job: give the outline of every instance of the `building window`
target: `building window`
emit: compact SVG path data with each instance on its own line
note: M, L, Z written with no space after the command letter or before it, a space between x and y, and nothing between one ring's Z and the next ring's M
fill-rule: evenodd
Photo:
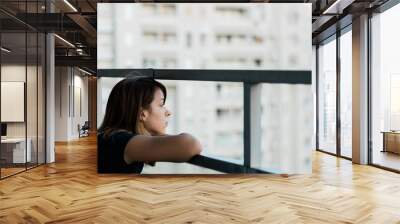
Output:
M186 47L190 48L192 45L192 34L191 33L187 33L186 36Z

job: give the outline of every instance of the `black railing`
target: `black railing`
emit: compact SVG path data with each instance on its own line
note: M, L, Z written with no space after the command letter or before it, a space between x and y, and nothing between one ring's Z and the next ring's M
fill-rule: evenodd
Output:
M128 76L138 76L138 72L142 75L152 77L155 79L172 80L208 81L237 82L243 82L244 98L243 106L244 112L244 123L243 138L244 146L243 151L244 159L242 165L227 161L203 155L196 156L191 159L189 163L203 167L208 168L227 173L273 173L272 171L264 170L252 167L251 162L251 132L252 126L251 122L252 108L251 90L253 85L261 83L286 84L304 84L311 85L311 71L301 70L296 71L294 70L212 70L178 69L99 69L97 72L98 78L104 77L121 78Z

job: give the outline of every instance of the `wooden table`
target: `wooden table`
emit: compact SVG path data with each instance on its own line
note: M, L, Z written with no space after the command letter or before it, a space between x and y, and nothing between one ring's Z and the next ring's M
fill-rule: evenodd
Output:
M383 133L383 152L390 152L398 154L400 154L400 131L385 131L380 133Z
M25 138L7 138L5 139L1 139L1 144L2 150L1 155L2 159L4 159L6 163L21 163L30 162L31 160L31 145L32 143L30 138L26 139L27 143L26 145Z

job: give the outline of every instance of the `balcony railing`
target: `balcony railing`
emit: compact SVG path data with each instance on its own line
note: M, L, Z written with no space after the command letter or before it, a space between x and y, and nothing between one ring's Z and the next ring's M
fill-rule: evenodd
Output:
M104 77L110 77L119 78L134 74L133 71L137 71L146 76L153 77L154 79L171 80L211 81L235 82L239 82L243 83L243 104L244 118L243 141L244 145L243 150L244 159L243 162L232 161L214 157L207 155L197 155L188 162L192 164L226 173L273 173L276 171L258 169L252 166L251 161L252 144L256 141L260 140L259 132L261 116L259 112L253 111L257 107L261 107L259 97L260 91L253 91L258 87L257 85L262 83L283 84L291 84L295 85L302 84L311 85L311 71L305 70L300 70L296 71L292 70L202 70L180 69L100 69L97 74L99 78ZM259 147L257 143L252 147Z

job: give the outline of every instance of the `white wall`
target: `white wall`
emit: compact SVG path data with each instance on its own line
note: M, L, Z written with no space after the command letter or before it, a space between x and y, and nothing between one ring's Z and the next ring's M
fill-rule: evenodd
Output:
M2 65L1 68L1 81L12 81L25 82L26 69L25 65L19 65L15 64L13 65ZM8 122L7 125L7 136L10 137L25 137L25 122ZM1 108L1 110L7 110L7 108Z
M55 141L67 141L79 138L78 128L78 124L83 125L88 119L88 78L84 76L84 74L75 68L69 67L56 67L55 100L55 122L56 128L55 137Z
M21 82L26 82L25 77L27 70L29 75L32 71L36 69L36 67L30 66L25 67L25 65L10 64L8 65L2 65L1 70L1 81L8 82L6 81L16 82L14 81ZM25 137L25 130L26 122L7 122L8 125L7 130L7 137ZM36 89L29 88L27 94L28 98L26 103L31 103L36 97ZM27 118L29 122L36 119L36 114L28 113ZM31 123L28 127L29 136L29 131L32 126ZM3 108L0 110L7 110L10 108ZM36 103L35 105L30 105L36 107ZM30 85L33 83L29 83ZM30 110L26 109L30 112ZM33 128L36 129L36 127Z
M29 140L31 151L32 161L35 162L38 157L40 163L44 163L45 143L44 136L45 132L44 127L45 123L44 116L44 98L45 100L44 91L44 74L41 66L35 66L15 63L13 64L3 64L1 67L1 75L2 87L5 82L23 82L26 87L26 98L24 101L24 89L19 89L19 94L22 94L22 102L19 101L20 107L5 106L2 101L2 114L7 113L22 113L22 120L18 122L7 122L7 137L12 138L24 138L26 135ZM11 93L2 88L2 98L10 98L9 94ZM26 112L26 120L24 115Z
M77 138L79 135L77 126L79 125L77 124L83 125L85 121L88 121L88 78L81 75L83 75L84 74L75 69L74 72L74 80L73 84L74 88L72 99L74 99L74 102L71 102L71 106L74 105L72 109L72 113L71 126L72 128L70 134L73 138Z

